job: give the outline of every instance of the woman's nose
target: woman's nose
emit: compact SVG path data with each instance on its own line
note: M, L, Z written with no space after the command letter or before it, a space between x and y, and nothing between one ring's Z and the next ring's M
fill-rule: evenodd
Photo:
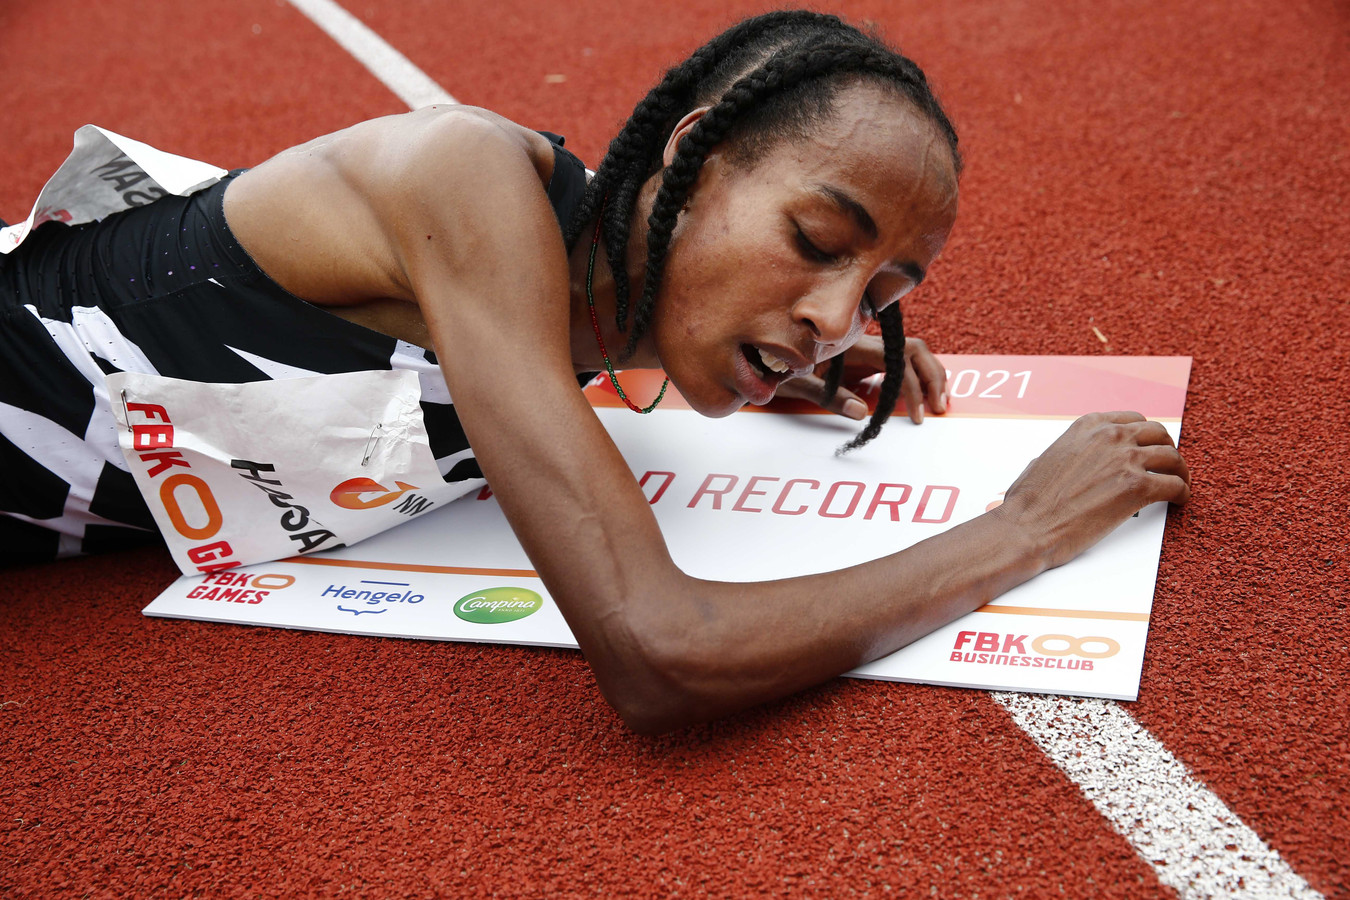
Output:
M836 286L831 289L813 293L801 299L794 308L794 314L797 321L809 328L816 343L833 347L841 345L850 340L860 325L859 316L859 301L854 292Z

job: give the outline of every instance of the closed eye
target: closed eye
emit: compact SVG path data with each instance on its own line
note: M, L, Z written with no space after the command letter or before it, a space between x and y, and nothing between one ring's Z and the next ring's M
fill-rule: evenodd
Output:
M796 239L799 250L806 259L823 264L832 264L838 260L838 256L823 250L813 243L798 226L796 232Z

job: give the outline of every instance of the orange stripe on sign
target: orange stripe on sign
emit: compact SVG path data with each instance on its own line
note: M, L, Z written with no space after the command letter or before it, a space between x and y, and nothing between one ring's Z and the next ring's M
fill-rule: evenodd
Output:
M392 571L401 571L421 573L466 575L539 577L535 570L439 566L323 558L313 557L293 557L279 561L288 563L349 568L362 568Z
M311 557L292 557L280 561L288 563L349 568L364 568L388 571L400 571L437 574L460 574L467 575L539 577L537 571L525 569L515 569L439 566ZM976 612L1016 615L1147 622L1150 614L1104 611L1079 610L985 605Z
M1106 611L1079 610L987 605L976 610L976 612L1016 615L1108 620L1149 622L1150 614Z

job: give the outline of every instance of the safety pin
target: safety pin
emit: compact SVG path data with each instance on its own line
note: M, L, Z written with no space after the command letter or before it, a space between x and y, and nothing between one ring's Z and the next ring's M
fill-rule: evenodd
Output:
M373 447L377 444L379 439L378 432L382 431L382 423L378 423L373 430L365 448L363 457L361 464L363 467L367 465L372 454Z
M127 427L130 427L129 412L124 388L120 392L121 399L124 411L124 420Z

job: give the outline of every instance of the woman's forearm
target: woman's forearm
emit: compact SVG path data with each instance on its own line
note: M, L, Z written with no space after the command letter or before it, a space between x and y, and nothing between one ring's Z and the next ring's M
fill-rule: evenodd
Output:
M596 666L605 695L633 729L646 732L661 731L713 718L799 691L892 652L980 606L1044 570L1044 555L1026 531L995 510L891 556L841 570L771 582L725 583L682 577L655 584L627 604L626 622L613 624L636 638L613 647L629 658L605 661Z

